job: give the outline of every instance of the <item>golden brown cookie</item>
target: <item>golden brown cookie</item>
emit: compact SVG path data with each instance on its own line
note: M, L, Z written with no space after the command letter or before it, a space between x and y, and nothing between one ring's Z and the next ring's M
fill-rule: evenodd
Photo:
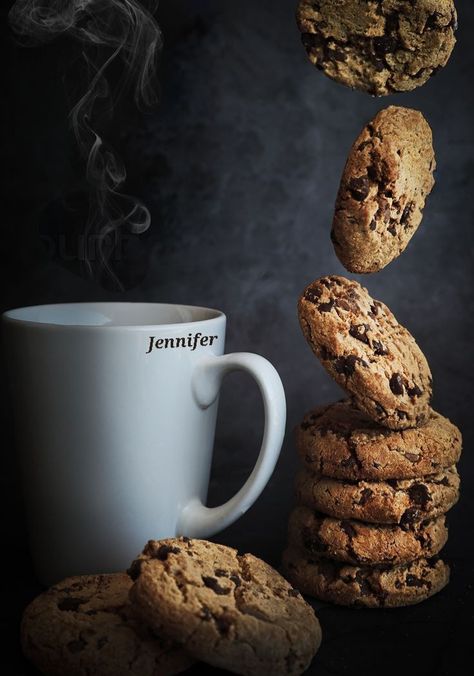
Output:
M287 549L283 556L284 571L290 581L304 593L322 600L346 606L356 606L373 608L407 606L421 602L443 589L449 583L449 566L436 557L429 559L423 558L403 566L387 567L367 567L353 566L319 557L309 557L296 549Z
M22 647L25 654L42 673L52 676L168 676L181 673L194 662L184 651L153 632L137 618L127 598L132 582L125 572L107 575L92 575L68 578L37 597L25 610L22 621L21 632Z
M409 525L417 521L434 518L447 512L458 501L460 479L454 465L439 473L414 479L379 481L341 481L303 470L299 472L296 482L296 494L297 502L310 508L339 519L354 519L373 523Z
M352 520L342 520L330 517L300 505L292 511L289 521L289 543L311 555L324 555L324 557L359 565L374 564L384 564L399 565L424 557L428 558L438 554L447 541L447 531L444 515L425 522L416 522L405 528L398 525L376 524Z
M337 256L347 270L357 273L371 273L382 269L403 252L421 222L426 198L434 184L433 174L435 163L431 129L421 112L411 109L392 106L379 112L363 130L353 145L344 169L337 198L331 236Z
M379 96L413 89L423 84L447 63L455 43L454 33L457 27L457 19L453 0L300 0L297 11L297 22L310 61L332 79L345 85Z
M421 427L400 431L391 431L374 423L349 400L318 407L307 413L296 431L296 443L301 459L309 470L333 478L347 480L385 481L395 479L411 479L437 473L457 462L461 454L462 438L459 429L446 418L431 409L428 421Z
M311 348L328 372L338 384L353 396L358 407L379 424L394 429L403 429L421 425L428 420L432 390L432 377L427 360L409 331L399 324L387 306L371 297L366 289L355 281L335 275L319 278L307 286L299 300L298 311L301 328Z
M149 542L140 557L133 563L129 572L135 581L130 596L148 622L155 630L184 645L191 654L211 664L248 676L259 676L266 673L274 675L299 675L305 671L317 650L321 640L321 630L314 612L297 591L266 563L249 554L239 555L235 549L201 540L181 538Z

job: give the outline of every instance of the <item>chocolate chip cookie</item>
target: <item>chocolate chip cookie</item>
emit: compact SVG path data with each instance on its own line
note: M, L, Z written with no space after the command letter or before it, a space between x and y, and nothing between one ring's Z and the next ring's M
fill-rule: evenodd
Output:
M311 62L328 76L339 83L379 96L411 90L423 84L447 63L455 44L455 31L457 27L456 11L452 0L337 0L300 0L297 10L297 23L302 35L302 41Z
M443 589L449 583L449 566L436 557L427 559L423 558L406 565L387 568L381 567L367 567L353 566L320 557L309 557L294 549L287 549L283 556L283 565L288 579L304 593L325 601L347 606L372 607L370 608L407 606L421 602Z
M337 256L347 270L357 273L372 273L382 269L403 252L420 224L426 199L434 184L433 172L436 167L430 126L419 111L400 107L391 106L379 112L363 130L352 147L343 173L337 198L331 236Z
M384 481L396 479L410 479L438 473L457 462L461 454L462 438L459 429L446 418L431 409L427 422L421 427L400 431L391 431L376 424L362 413L350 400L346 400L315 408L306 415L296 431L296 442L300 457L310 471L337 479L353 481Z
M132 583L128 575L119 573L108 575L93 575L68 578L37 597L24 612L21 628L22 647L25 654L41 671L49 676L89 676L93 674L103 676L164 676L181 673L194 662L184 651L154 633L136 617L128 601L128 594Z
M353 396L357 405L371 418L382 425L392 429L403 429L421 425L428 421L432 391L432 377L426 358L407 329L400 325L387 306L371 297L366 289L355 281L338 276L327 276L316 280L307 286L299 300L298 309L301 328L310 346L328 372L338 384Z
M232 548L200 540L181 538L149 542L141 555L132 565L129 573L135 581L130 596L152 628L184 645L191 654L209 663L240 674L259 676L265 673L276 675L299 675L305 671L319 646L321 638L320 627L312 609L297 592L274 570L264 562L249 554L240 555Z
M298 503L338 519L354 519L372 523L408 525L421 520L431 519L447 512L458 501L460 480L455 465L439 473L414 479L372 482L366 481L345 482L326 477L303 470L299 473L296 482L296 495Z
M303 506L297 506L291 513L289 521L289 543L312 555L324 555L325 557L354 564L388 564L395 565L407 563L422 557L430 557L437 554L447 541L447 532L444 515L425 522L416 522L407 527L394 525L366 523L354 520L341 520L330 517Z

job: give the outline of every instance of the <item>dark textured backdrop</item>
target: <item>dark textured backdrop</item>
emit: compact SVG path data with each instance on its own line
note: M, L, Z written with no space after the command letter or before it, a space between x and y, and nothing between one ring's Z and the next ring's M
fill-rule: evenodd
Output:
M163 301L214 306L226 311L229 320L227 350L257 351L274 363L283 378L288 400L288 434L278 469L262 497L244 518L219 536L219 540L259 554L277 565L284 540L296 463L291 431L307 408L342 396L312 355L299 330L295 309L298 294L311 279L327 273L346 274L334 255L329 235L334 200L347 151L362 126L382 107L394 103L421 109L433 128L437 160L436 185L426 207L424 221L404 254L381 273L362 278L372 294L387 303L415 336L429 360L434 376L434 406L462 428L466 448L460 465L464 497L453 512L446 555L453 563L453 581L446 591L419 607L391 612L350 611L317 603L326 638L314 667L314 674L367 674L400 670L419 675L455 673L467 655L467 628L472 619L474 461L470 457L472 442L472 277L474 162L473 94L472 90L474 7L470 0L460 0L458 42L448 67L416 92L376 100L331 82L308 63L294 21L295 0L241 0L229 3L212 0L162 0L157 16L166 38L160 73L162 106L153 114L141 115L122 105L109 135L127 163L130 189L146 200L153 214L153 228L143 237L123 278L138 285L119 294L68 271L69 260L53 260L44 245L44 207L82 184L82 171L67 124L65 85L78 64L67 40L32 50L16 47L5 26L3 42L8 48L4 162L7 172L2 229L2 309L34 303L97 300ZM261 434L262 412L256 387L243 376L232 375L226 383L222 400L210 501L215 504L239 488L254 462ZM15 637L20 610L36 591L25 550L8 397L2 409L5 438L2 490L5 541L17 571L14 583L9 576L8 602L1 616L9 636ZM18 660L10 673L29 674Z

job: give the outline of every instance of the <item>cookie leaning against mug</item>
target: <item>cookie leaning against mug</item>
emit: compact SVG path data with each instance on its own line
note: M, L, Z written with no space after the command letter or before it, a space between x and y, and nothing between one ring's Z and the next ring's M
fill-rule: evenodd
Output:
M457 18L453 0L337 0L300 0L297 10L297 23L302 35L302 41L311 62L332 79L349 87L361 90L378 96L411 90L423 84L447 63L455 44L454 33L457 27Z
M399 107L391 106L379 112L371 122L364 128L352 147L343 172L336 202L331 236L337 256L347 270L357 273L371 273L382 269L403 252L421 222L426 198L434 185L433 172L436 167L430 127L420 111Z
M321 630L313 610L282 576L261 560L249 554L240 555L232 548L201 540L182 538L148 542L141 556L131 566L129 573L135 581L130 593L131 600L140 610L147 623L157 631L183 644L192 655L210 664L249 676L260 676L264 674L297 676L305 671L317 650L321 640Z
M68 578L37 597L24 612L21 628L21 639L24 653L43 673L52 676L170 676L181 673L194 662L183 650L156 635L136 617L127 599L132 582L126 573L105 575L89 575Z
M404 429L424 424L429 419L432 390L431 373L426 359L412 335L396 319L387 306L371 297L366 289L355 281L335 275L319 278L307 286L299 300L298 311L301 328L312 350L319 358L324 367L337 383L353 396L357 405L378 423L391 429Z

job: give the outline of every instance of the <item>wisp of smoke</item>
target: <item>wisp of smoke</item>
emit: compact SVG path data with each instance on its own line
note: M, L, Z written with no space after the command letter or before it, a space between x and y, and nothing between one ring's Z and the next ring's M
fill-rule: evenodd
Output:
M70 35L83 45L82 53L92 76L88 88L73 107L70 114L71 122L81 153L87 161L86 174L90 189L89 217L85 226L87 235L97 239L100 267L108 273L118 287L123 286L110 265L110 248L108 236L126 227L133 233L140 234L149 228L151 220L149 210L139 200L119 191L126 178L126 170L119 157L94 129L94 113L99 104L113 110L114 103L126 91L133 90L135 103L140 110L156 104L154 84L156 58L162 46L161 32L153 16L157 4L155 0L141 2L134 0L16 0L9 13L10 24L15 32L30 45L48 42L59 36ZM106 75L112 64L118 61L122 62L124 73L115 91L111 93ZM92 261L85 259L89 274L93 273Z

